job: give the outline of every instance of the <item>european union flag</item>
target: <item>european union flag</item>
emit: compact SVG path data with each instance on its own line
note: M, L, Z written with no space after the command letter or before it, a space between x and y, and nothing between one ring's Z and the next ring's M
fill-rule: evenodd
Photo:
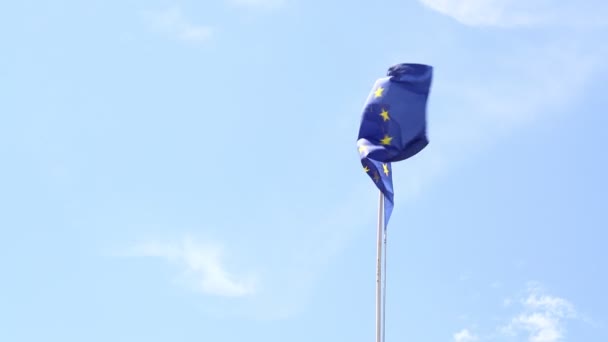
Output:
M384 196L384 224L385 230L394 205L394 198L391 163L401 161L410 158L426 147L429 143L426 133L426 106L431 84L433 70L431 66L420 64L401 63L390 67L386 77L377 80L365 103L358 136L357 144L360 157L364 170L372 179Z

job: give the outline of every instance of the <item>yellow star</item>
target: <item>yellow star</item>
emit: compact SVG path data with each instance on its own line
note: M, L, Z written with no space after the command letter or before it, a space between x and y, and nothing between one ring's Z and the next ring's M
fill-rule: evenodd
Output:
M374 93L376 98L381 97L384 90L384 88L380 87L376 89L375 93Z
M366 166L365 165L364 170L366 173L369 172L370 168L369 170L368 166Z
M367 147L364 145L360 145L358 148L359 153L363 153L367 152Z
M385 135L383 139L380 140L382 141L380 141L382 145L390 145L390 144L392 140L394 138L387 135Z
M384 108L381 113L380 114L380 115L383 119L383 121L388 121L390 119L388 111L387 112Z
M389 173L389 172L387 164L382 164L383 166L383 171L388 177Z
M374 181L377 183L378 182L380 178L377 172L375 172L374 175Z

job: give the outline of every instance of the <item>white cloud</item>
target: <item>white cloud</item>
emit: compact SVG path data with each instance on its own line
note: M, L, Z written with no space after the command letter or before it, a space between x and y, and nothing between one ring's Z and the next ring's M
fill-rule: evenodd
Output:
M544 294L537 288L532 288L526 299L522 299L523 311L512 318L508 326L502 330L509 335L527 334L529 342L554 342L561 341L565 334L565 320L578 318L572 304L568 301L559 297Z
M399 201L415 198L436 178L445 174L448 169L495 143L519 127L563 114L585 94L586 88L598 79L605 75L608 50L598 43L604 36L604 30L591 31L571 30L571 34L550 37L542 41L521 39L509 42L511 35L507 36L504 44L492 44L486 49L484 42L476 46L474 53L454 47L454 60L437 64L429 102L429 137L431 142L427 150L409 161L406 168L400 164L393 166L400 174L394 185ZM545 24L560 24L583 28L603 28L608 26L608 3L595 1L593 5L583 6L563 3L557 4L544 0L418 0L428 7L454 18L464 24L474 26L515 26ZM425 60L431 55L441 54L441 43L438 51L422 52L401 51L395 59Z
M177 265L184 271L184 274L193 285L195 289L205 294L226 297L240 297L250 295L255 292L254 282L251 277L246 278L238 276L228 271L225 267L222 259L224 255L222 247L216 243L198 243L189 238L185 238L181 242L175 243L148 242L136 245L132 249L132 255L143 257L159 257Z
M438 12L451 17L463 24L473 26L515 27L541 25L561 25L581 27L606 27L605 17L608 13L608 5L601 1L594 1L583 6L575 2L568 2L558 3L546 0L418 0L428 7Z
M478 341L478 337L473 334L467 329L463 329L453 335L454 341L455 342L473 342Z
M210 39L214 31L208 26L192 24L185 16L180 8L175 7L162 11L149 11L144 14L146 18L153 29L161 31L166 34L171 36L176 39L187 42L198 43L204 42Z
M374 227L374 210L367 210L375 205L376 196L363 196L370 193L377 194L364 182L343 194L343 203L324 209L320 216L313 215L288 225L278 232L274 227L293 215L288 211L280 212L268 219L270 223L256 226L230 239L231 246L225 250L215 240L186 238L179 240L153 239L144 241L128 249L127 253L111 253L117 256L156 257L177 267L180 272L175 279L204 294L219 298L205 298L205 304L202 308L207 314L218 317L246 317L258 320L280 320L289 318L301 312L307 305L319 279L333 260L356 234L363 233L360 214L363 210L369 214L369 227ZM250 270L234 262L255 259L255 272L242 272ZM229 301L225 297L235 297L239 300ZM344 286L348 286L348 281L344 279Z
M561 297L545 293L543 289L536 284L531 284L522 295L505 299L502 307L510 312L507 316L499 315L493 315L492 321L498 320L503 323L484 329L477 329L482 332L474 334L468 329L464 329L452 335L454 342L493 341L508 341L547 342L558 342L566 339L568 323L574 320L590 323L589 319L577 312L571 302Z
M271 9L283 6L285 4L285 0L227 0L234 5L241 7L258 8Z
M503 0L420 0L423 4L432 9L445 15L449 16L466 25L477 26L514 26L531 24L535 18L525 15L512 13L507 11L509 0Z

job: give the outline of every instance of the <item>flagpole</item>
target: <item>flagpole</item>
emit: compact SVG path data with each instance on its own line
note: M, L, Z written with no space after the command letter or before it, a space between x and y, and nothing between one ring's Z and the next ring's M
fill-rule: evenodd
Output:
M381 322L382 322L381 298L382 298L381 278L382 270L381 272L382 260L382 242L384 202L384 197L381 191L379 197L378 219L377 240L377 263L376 286L376 342L382 342L382 326Z
M383 268L382 293L382 331L381 335L382 339L382 342L385 342L386 334L385 336L386 313L386 296L387 290L386 292L387 280L387 231L385 228L383 231L383 264L384 262Z

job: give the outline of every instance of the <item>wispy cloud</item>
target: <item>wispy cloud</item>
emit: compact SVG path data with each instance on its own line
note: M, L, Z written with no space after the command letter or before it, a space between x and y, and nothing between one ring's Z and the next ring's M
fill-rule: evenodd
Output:
M466 25L477 26L509 26L530 25L539 19L534 16L518 13L514 13L508 10L508 0L420 0L423 4L432 9L445 15L449 16Z
M565 325L567 320L574 319L578 317L573 305L565 299L555 296L545 294L537 287L529 289L529 295L521 301L523 307L523 311L512 318L510 323L501 330L508 335L518 335L522 333L526 334L529 342L557 342L563 339L565 332Z
M153 241L137 244L131 250L131 255L141 257L158 257L166 260L178 266L195 289L207 295L230 297L239 297L251 295L255 292L254 279L250 277L245 277L229 272L223 264L224 251L220 244L207 242L203 243L197 242L190 238L184 238L181 242L173 243Z
M542 0L418 0L428 7L438 12L453 18L463 24L471 26L516 27L527 27L539 25L560 25L580 27L606 27L607 23L604 18L608 15L608 5L602 1L594 1L586 6L581 6L574 2L567 2L559 3Z
M148 11L143 14L152 29L160 31L170 36L175 39L182 41L194 43L199 43L207 41L212 37L213 31L211 27L191 23L185 16L180 8L175 7L160 11Z
M272 9L280 7L286 4L286 0L226 0L235 6L253 8Z
M263 224L248 223L248 229L230 240L230 246L224 246L215 238L194 238L188 233L182 231L184 238L161 238L145 239L124 250L111 254L122 257L156 258L175 267L174 279L199 293L219 299L206 298L204 310L207 314L218 317L245 317L258 320L280 320L292 317L305 309L319 279L333 261L335 255L341 252L355 235L361 232L361 211L369 212L370 226L374 223L374 213L365 209L374 203L375 196L368 201L360 199L371 191L365 182L343 194L343 203L324 210L320 217L311 216L285 226L278 233L274 222L283 221L283 217L290 217L289 213L280 213ZM255 264L240 265L239 262L255 260ZM227 296L238 300L226 301Z
M568 35L549 36L541 42L535 41L518 40L515 50L510 44L491 45L488 49L482 44L477 46L474 53L454 48L455 57L464 54L470 55L465 63L457 57L453 61L438 65L431 91L429 136L431 141L428 150L411 160L400 179L405 179L395 183L396 193L414 197L439 176L443 176L453 166L468 159L524 125L534 124L564 114L583 98L588 87L605 75L608 50L598 43L605 34L607 25L587 25L583 19L587 17L590 24L597 17L592 8L608 16L608 3L597 2L595 7L572 6L560 4L544 11L547 1L487 0L418 0L431 8L470 26L518 26L533 24L570 23L595 30L571 30ZM402 50L400 60L404 54L413 60L425 60L428 53L420 55Z
M455 342L473 342L478 341L478 337L470 332L468 329L462 329L462 330L458 332L453 335L454 341Z
M521 294L505 299L502 308L510 313L495 313L492 322L498 321L490 326L482 327L477 326L478 331L474 334L467 327L452 335L454 342L495 341L514 340L532 342L557 342L565 340L568 324L575 320L590 322L590 320L577 312L573 304L566 299L555 295L549 294L538 284L533 283Z

